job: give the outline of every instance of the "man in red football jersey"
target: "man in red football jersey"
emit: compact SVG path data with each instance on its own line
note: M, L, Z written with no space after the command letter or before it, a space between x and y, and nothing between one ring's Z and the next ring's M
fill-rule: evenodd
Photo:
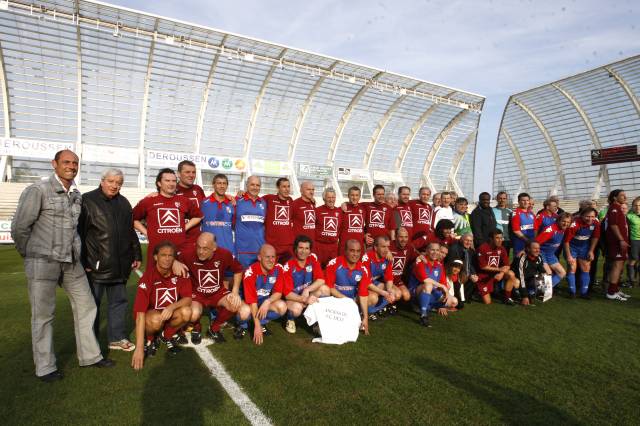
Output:
M153 269L153 255L154 247L161 241L168 240L175 244L179 251L186 239L186 231L194 227L198 227L202 219L202 215L198 206L187 198L181 195L175 195L176 187L176 176L173 170L167 168L160 170L156 178L157 196L148 196L139 201L133 210L134 228L146 236L149 240L146 270ZM146 226L141 221L146 220Z
M405 275L405 268L413 263L417 257L417 254L409 239L409 233L404 227L400 227L396 232L396 240L392 241L390 247L390 251L393 256L392 270L393 274L393 280L394 286L400 290L401 294L401 299L406 302L410 300L411 295L403 278Z
M421 235L428 237L433 232L433 228L432 224L433 220L433 208L430 204L429 201L431 197L431 190L427 187L421 187L419 191L419 196L418 200L413 201L410 203L413 222L413 232L410 236L412 240L414 236Z
M365 240L367 247L373 246L374 239L378 236L386 236L391 239L395 239L395 233L393 220L392 209L384 202L385 198L385 188L381 185L375 185L373 189L374 202L367 204L365 214L365 229L366 227Z
M162 332L161 339L166 343L169 354L175 355L181 351L174 334L191 318L191 281L187 278L177 276L172 273L172 266L176 256L176 247L171 241L162 241L155 246L152 254L155 261L153 267L145 272L139 281L134 306L136 345L132 358L132 367L137 370L142 368L146 357L155 355L157 348L155 334Z
M328 261L338 256L339 233L341 229L343 215L341 210L335 206L336 196L335 190L331 188L326 188L323 194L323 199L325 204L316 209L316 230L314 250L318 257L318 260L324 269Z
M411 239L414 227L414 221L410 197L411 191L408 186L401 186L398 190L398 201L397 206L393 208L394 226L396 233L398 228L403 227L409 234L409 239Z
M508 305L516 305L511 296L512 290L519 287L519 282L514 273L510 268L509 258L505 248L502 246L503 240L502 231L496 229L489 233L489 241L480 246L477 253L479 270L476 285L479 294L485 304L491 304L491 293L493 292L495 282L504 281L504 303ZM523 299L523 305L527 303Z
M361 195L361 190L356 186L352 186L348 191L348 196L349 202L345 204L342 215L342 225L340 233L340 240L339 251L344 251L346 242L353 239L364 244L364 219L365 209L363 205L359 204Z
M213 234L205 232L200 235L195 243L188 244L179 258L189 269L193 289L192 293L191 314L190 321L193 327L191 334L191 342L196 345L201 342L201 325L200 320L204 308L217 308L217 316L210 326L207 333L216 343L224 343L225 339L221 331L221 325L237 313L241 320L246 320L250 315L250 309L248 305L243 303L239 295L243 269L241 264L234 258L230 251L218 246ZM231 290L225 286L224 278L227 271L233 272L233 284Z
M290 195L290 182L288 178L282 177L276 181L277 190L277 194L268 194L261 197L267 202L267 209L265 223L265 239L267 243L273 246L276 250L277 259L278 263L283 264L291 257L294 238L292 214L292 207L293 201Z
M305 235L315 242L316 226L316 211L314 193L315 189L313 183L305 180L300 186L300 190L301 196L297 199L293 201L292 210L293 208L293 231L294 237L301 235Z
M188 160L183 160L178 165L177 172L178 182L175 193L177 195L182 195L191 200L199 209L206 196L204 190L198 185L194 183L196 178L196 164ZM186 234L187 240L191 242L195 241L200 233L200 226L196 226L189 229Z

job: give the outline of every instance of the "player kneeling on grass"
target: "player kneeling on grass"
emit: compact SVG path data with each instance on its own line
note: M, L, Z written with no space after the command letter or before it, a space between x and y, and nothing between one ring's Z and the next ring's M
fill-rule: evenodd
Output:
M155 355L157 349L156 334L161 333L161 340L166 343L169 354L174 355L181 351L176 340L176 332L189 321L191 314L191 296L192 292L190 279L177 276L172 271L172 267L176 254L176 246L167 240L156 245L153 251L153 258L156 266L148 269L139 280L134 306L136 346L132 359L132 367L137 370L143 367L145 357Z
M525 251L519 256L514 259L511 267L520 283L520 294L524 305L531 304L535 304L535 298L538 292L538 283L543 281L545 274L551 275L552 271L544 261L540 253L540 245L537 241L533 240L527 242L525 246Z
M393 258L390 254L390 239L385 235L375 237L372 250L368 251L362 258L362 262L369 272L371 283L368 288L369 290L369 320L373 321L377 320L377 315L381 314L388 304L390 314L395 314L396 310L394 303L402 297L402 293L400 289L394 285L393 269L392 262Z
M243 289L245 302L249 305L254 324L254 333L253 340L255 344L259 345L263 344L263 336L272 334L266 327L267 323L284 315L287 309L287 305L281 298L284 291L284 271L281 265L276 263L276 250L271 244L263 244L258 254L258 261L253 264L245 271L243 279ZM239 327L247 328L247 324L245 320Z
M312 245L312 241L308 236L302 235L298 235L294 241L293 249L294 253L294 258L290 259L283 267L285 275L285 296L287 307L287 318L285 329L288 333L295 333L296 329L295 318L299 317L307 306L316 302L319 297L329 296L330 292L329 288L325 285L324 274L316 255L311 253Z
M371 283L370 277L367 269L361 262L362 245L360 241L353 239L348 239L345 244L345 255L331 260L327 266L325 276L326 284L330 289L330 295L339 298L347 297L357 301L361 310L362 318L361 330L367 335L369 335L368 320L369 293L368 288Z
M225 339L221 331L221 325L237 313L241 320L247 320L251 313L248 305L243 303L239 295L240 285L242 278L242 266L233 256L230 251L218 246L214 234L204 232L198 238L196 242L183 249L181 259L189 269L193 290L190 321L193 328L191 335L191 342L196 345L201 342L201 325L200 320L204 308L217 309L217 316L209 327L208 334L216 343L223 343ZM233 284L231 290L226 288L223 278L228 270L233 273Z
M445 271L443 266L439 259L440 255L439 249L440 245L435 242L420 245L416 248L421 255L416 261L409 282L409 288L420 309L420 324L425 327L430 327L429 320L429 313L431 309L438 309L438 313L443 316L448 316L448 308L453 308L457 306L458 300L449 294Z
M484 304L491 304L491 294L493 293L495 283L502 281L504 282L504 303L508 305L514 305L516 304L512 297L512 290L519 287L519 282L515 275L510 269L509 258L505 248L502 246L504 240L502 231L496 229L489 233L489 241L481 245L478 249L478 264L479 268L478 279L476 286L478 292L481 297ZM527 304L528 301L523 300L523 304Z

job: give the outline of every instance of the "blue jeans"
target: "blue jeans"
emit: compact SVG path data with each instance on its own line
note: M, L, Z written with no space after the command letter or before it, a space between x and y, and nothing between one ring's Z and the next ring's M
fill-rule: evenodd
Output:
M92 291L97 308L96 318L94 324L94 331L97 337L99 335L100 317L100 307L102 298L106 290L108 304L107 311L107 334L109 342L116 342L128 337L127 333L125 332L126 316L128 301L125 283L95 283L90 281Z

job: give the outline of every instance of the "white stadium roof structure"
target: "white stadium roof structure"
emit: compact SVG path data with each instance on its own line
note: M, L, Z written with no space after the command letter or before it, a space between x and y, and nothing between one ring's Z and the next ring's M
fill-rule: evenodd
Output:
M591 150L638 144L640 140L640 56L636 56L512 95L509 99L504 112L497 142L494 173L494 191L505 190L511 195L526 191L536 198L543 199L549 195L557 195L565 200L600 199L609 191L618 188L636 193L640 187L640 163L632 162L591 166Z
M484 97L468 92L289 47L94 1L44 1L33 4L0 0L0 72L3 116L0 126L3 138L1 171L3 180L26 181L50 172L50 153L65 145L81 154L81 184L97 184L102 170L113 165L124 169L128 186L151 187L157 171L164 166L174 167L183 155L195 159L206 183L220 170L230 175L234 187L249 173L265 176L289 175L295 184L310 177L321 185L343 189L358 181L368 193L373 183L427 185L438 190L449 188L464 194L472 194L477 127Z

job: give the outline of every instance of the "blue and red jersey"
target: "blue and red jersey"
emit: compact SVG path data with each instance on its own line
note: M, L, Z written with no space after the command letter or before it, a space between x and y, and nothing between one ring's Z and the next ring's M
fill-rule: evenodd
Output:
M380 259L375 251L376 250L371 250L362 257L362 262L369 272L371 281L374 283L385 283L393 280L393 267L391 262L387 258Z
M437 261L430 262L429 260L424 261L420 258L418 258L415 264L410 278L408 287L411 289L415 289L428 278L446 286L447 284L445 271L441 262Z
M534 224L535 218L531 210L524 210L519 208L515 211L511 220L512 230L514 232L519 231L523 233L528 239L533 239L535 235Z
M201 211L203 215L203 219L201 223L201 231L215 234L217 245L230 251L235 256L237 255L233 235L233 223L235 212L235 208L227 198L221 202L212 195L201 202Z
M305 261L304 265L300 267L298 260L294 258L289 260L283 267L285 274L285 295L293 292L297 294L301 294L303 290L311 285L315 281L319 279L324 279L324 274L320 264L315 254L311 254Z
M235 232L236 242L235 246L238 254L250 254L257 253L262 245L265 244L264 229L266 210L266 203L261 197L253 201L246 193L243 197L239 197L236 202L235 215Z
M259 306L273 293L280 293L284 295L284 288L285 284L284 271L281 265L277 264L271 270L264 273L259 262L254 262L245 272L243 278L243 290L245 302L249 304L257 303Z
M551 225L546 227L537 235L535 239L541 246L541 250L545 252L554 253L560 247L563 242L565 231L560 229L556 223L554 223Z
M534 222L534 229L537 234L542 230L556 222L558 215L557 213L552 213L546 210L542 210L542 211L538 213L535 217Z
M351 269L343 255L333 259L328 263L325 274L327 287L334 288L347 297L354 299L357 295L364 297L368 296L368 287L371 281L368 271L364 265L359 260Z
M600 238L600 223L596 220L590 225L587 224L579 217L574 220L570 226L565 232L565 241L568 242L571 248L588 248L592 238Z

